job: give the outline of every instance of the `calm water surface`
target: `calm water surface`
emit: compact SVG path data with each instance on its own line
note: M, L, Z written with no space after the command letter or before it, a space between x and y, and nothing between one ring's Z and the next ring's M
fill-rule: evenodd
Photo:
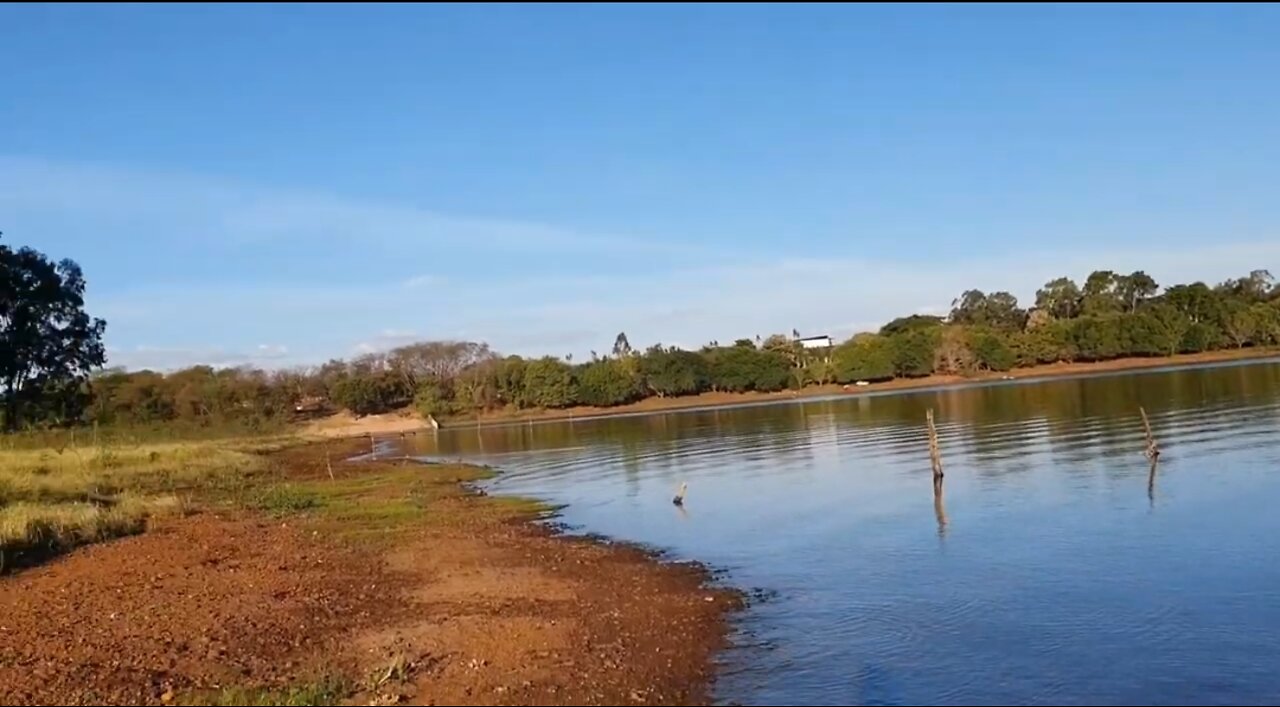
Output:
M728 570L730 583L772 594L742 617L738 648L729 654L717 691L721 701L754 704L1274 704L1280 696L1280 365L1270 363L1001 385L544 425L445 430L423 444L422 455L478 459L505 470L494 491L534 495L568 505L564 520L588 531L649 543ZM928 407L936 409L947 476L944 504L934 504L923 421ZM1137 406L1145 405L1165 454L1151 486ZM690 484L684 512L669 502L680 481Z

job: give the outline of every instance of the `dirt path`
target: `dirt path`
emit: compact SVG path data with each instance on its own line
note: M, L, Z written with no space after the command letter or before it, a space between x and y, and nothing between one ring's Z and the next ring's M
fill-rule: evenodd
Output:
M198 514L127 539L86 548L45 565L0 579L0 704L153 704L192 702L309 703L337 698L357 704L696 704L706 702L716 653L725 643L728 613L740 600L730 591L706 588L707 573L695 567L661 564L637 549L558 537L527 521L527 507L470 494L455 483L462 469L337 463L330 482L314 447L281 458L296 492L327 494L320 509L279 519L241 511ZM343 686L326 692L313 688L319 682Z

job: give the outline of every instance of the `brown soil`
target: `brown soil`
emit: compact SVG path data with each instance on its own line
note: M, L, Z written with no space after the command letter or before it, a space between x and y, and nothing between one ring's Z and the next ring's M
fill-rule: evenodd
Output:
M350 698L356 704L696 704L706 702L716 653L725 645L728 613L740 603L734 592L706 587L707 573L694 566L663 564L638 548L560 537L516 514L513 505L472 494L454 482L459 469L400 469L402 478L434 479L414 520L354 539L336 519L319 513L279 520L243 511L209 512L169 522L140 536L95 546L0 580L0 704L156 704L194 700L229 687L265 689L299 685L322 675L342 674L359 688ZM389 465L334 464L337 481L329 481L318 448L286 451L281 464L298 484L340 484ZM408 492L401 488L373 483L359 509Z

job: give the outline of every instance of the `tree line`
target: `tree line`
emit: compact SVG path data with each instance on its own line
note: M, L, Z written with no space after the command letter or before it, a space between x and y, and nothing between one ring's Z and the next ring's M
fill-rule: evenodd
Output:
M863 332L829 349L804 348L795 332L707 345L695 351L660 345L635 350L622 332L607 352L576 363L571 356L531 358L501 355L480 342L428 341L317 366L273 371L199 366L168 373L101 368L106 360L101 338L106 325L83 312L84 277L72 261L54 263L35 251L0 247L0 383L5 429L50 425L184 423L259 427L340 408L360 416L406 408L437 417L468 416L496 410L558 409L576 406L613 407L653 397L676 397L712 392L771 392L814 385L873 382L938 375L962 376L1052 363L1162 356L1230 348L1280 345L1280 289L1265 269L1211 286L1201 282L1162 287L1145 272L1093 271L1081 286L1068 277L1055 278L1037 291L1034 305L1024 308L1011 293L968 290L955 299L947 316L910 315L890 321L875 332Z

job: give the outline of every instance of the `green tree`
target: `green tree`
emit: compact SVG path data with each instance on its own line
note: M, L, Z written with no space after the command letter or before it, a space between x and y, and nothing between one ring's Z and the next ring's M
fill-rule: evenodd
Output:
M1072 323L1068 320L1054 320L1043 325L1020 333L1012 338L1011 343L1018 365L1027 366L1060 362L1070 362L1075 360L1076 354L1072 337Z
M1131 313L1136 312L1141 305L1155 295L1158 290L1158 285L1155 280L1143 271L1135 271L1129 275L1116 277L1116 293L1125 309Z
M1274 346L1280 344L1280 302L1256 302L1252 306L1254 329L1251 337L1255 344L1261 346Z
M710 370L705 358L699 354L674 348L665 349L660 347L654 347L645 353L641 361L641 372L649 390L660 397L690 395L702 392L710 386Z
M619 358L629 356L632 352L632 347L624 331L620 332L615 339L612 350L613 355Z
M1125 307L1118 289L1118 277L1113 271L1096 271L1090 274L1083 287L1081 302L1081 314L1093 316L1120 312Z
M1166 302L1161 302L1147 308L1144 312L1153 329L1155 346L1160 354L1167 355L1174 355L1180 351L1188 329L1192 323L1186 315L1176 307Z
M942 327L932 329L917 329L890 337L894 347L894 365L896 374L901 377L920 377L932 374L936 350L940 340Z
M1080 358L1087 361L1099 361L1117 358L1125 353L1126 347L1119 324L1121 320L1117 314L1098 316L1083 316L1073 321L1073 342Z
M550 356L527 362L523 375L524 397L532 406L547 408L560 408L572 405L576 397L572 370L568 364Z
M583 404L600 407L607 407L629 403L641 397L642 393L638 381L620 360L607 358L584 365L577 370L577 388L579 401Z
M1078 315L1080 302L1082 295L1080 289L1074 281L1064 276L1048 282L1036 294L1036 307L1049 313L1054 317L1060 319L1069 319Z
M976 328L969 332L969 348L979 368L990 371L1006 371L1014 367L1016 360L1016 356L1005 334L996 330L985 328Z
M987 315L987 296L982 290L972 289L964 292L952 302L952 307L948 320L951 324L968 325L986 324Z
M413 405L418 414L425 418L429 416L434 417L441 417L455 412L455 407L451 398L451 392L439 381L429 380L420 385L414 397Z
M512 355L505 358L493 369L492 374L495 378L495 386L499 399L502 403L520 408L528 407L532 405L525 396L524 377L527 363L522 357Z
M1211 324L1203 322L1192 322L1187 328L1184 334L1180 350L1184 353L1198 353L1219 348L1221 341L1221 331Z
M1240 299L1249 304L1268 300L1273 292L1274 278L1268 269L1255 269L1243 278L1227 280L1216 289L1224 294Z
M879 334L883 336L890 336L916 329L938 327L943 325L945 319L938 316L914 314L904 317L900 317L893 320L881 327Z
M406 386L404 378L393 371L387 370L354 372L339 380L334 389L334 402L345 408L358 417L373 414L379 414L400 408L409 404L414 391Z
M1183 314L1192 323L1201 323L1215 321L1220 317L1222 306L1222 296L1210 288L1201 281L1187 285L1177 285L1167 288L1161 300Z
M54 262L38 251L25 247L15 250L0 243L0 397L3 401L4 430L16 430L23 422L25 409L55 409L82 405L83 384L92 370L105 364L105 353L102 338L106 325L103 320L92 318L84 311L85 280L80 267L70 259Z
M965 327L952 325L943 329L935 349L933 369L934 373L946 375L966 375L972 373L976 366L976 362L974 354L970 347L970 341L969 334L970 330L980 328L984 329L988 327Z
M832 357L834 378L839 384L861 381L873 382L891 379L895 374L895 352L892 339L876 334L859 334L835 348Z
M1257 324L1254 309L1242 299L1228 299L1224 304L1222 323L1223 331L1234 345L1238 348L1242 348L1251 343Z

